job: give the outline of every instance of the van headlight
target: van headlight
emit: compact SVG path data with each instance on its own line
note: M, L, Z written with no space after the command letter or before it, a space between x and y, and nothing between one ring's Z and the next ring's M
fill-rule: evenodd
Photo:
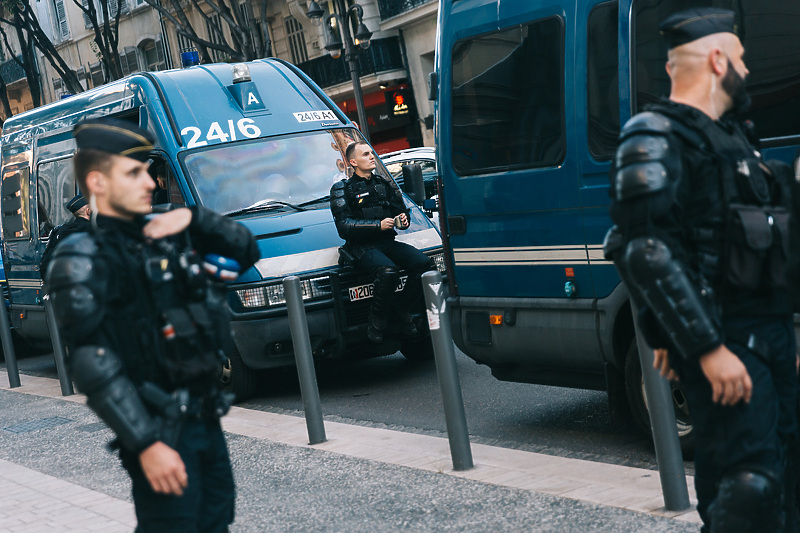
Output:
M286 301L282 281L278 281L259 287L236 290L236 295L242 308L250 310L262 308L271 308L285 305ZM326 299L331 297L332 293L330 282L327 276L300 280L303 301L313 301Z

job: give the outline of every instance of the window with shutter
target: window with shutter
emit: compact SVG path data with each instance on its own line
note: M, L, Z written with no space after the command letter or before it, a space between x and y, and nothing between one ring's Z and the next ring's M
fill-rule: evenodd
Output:
M223 36L218 33L215 28L223 29L220 15L216 14L210 16L211 21L215 24L213 26L209 20L206 20L206 27L208 35L208 40L216 44L226 44ZM210 56L215 62L219 62L223 61L225 54L219 50L209 49Z
M76 76L81 85L84 90L88 90L88 78L86 68L82 65L76 72Z
M285 28L293 64L298 64L308 61L308 57L304 33L302 25L292 16L285 18Z
M68 40L70 37L69 25L67 20L65 4L65 0L53 0L53 9L55 14L56 28L56 34L60 36L60 40L63 41Z
M83 13L83 17L85 28L91 28L91 20L88 14L84 11ZM89 7L89 0L82 0L82 6L86 9L90 8Z
M155 45L157 60L157 68L154 70L164 70L167 68L165 58L166 56L164 47L164 43L160 37L155 39Z
M54 94L56 98L59 98L64 91L63 84L63 82L61 78L52 78L52 82L53 86Z

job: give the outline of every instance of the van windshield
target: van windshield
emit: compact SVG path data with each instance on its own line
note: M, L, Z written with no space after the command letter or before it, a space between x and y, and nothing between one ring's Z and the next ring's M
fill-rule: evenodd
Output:
M328 206L328 198L332 184L346 177L344 155L347 145L357 140L363 142L363 136L355 128L312 132L277 138L264 138L241 143L217 145L188 153L184 160L185 167L202 205L222 214L232 214L250 211L320 208ZM379 172L385 172L379 163Z

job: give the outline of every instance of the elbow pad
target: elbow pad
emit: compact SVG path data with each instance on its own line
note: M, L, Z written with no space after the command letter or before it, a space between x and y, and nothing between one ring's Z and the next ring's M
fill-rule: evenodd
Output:
M674 260L670 251L664 242L656 238L636 238L628 244L623 259L624 267L633 286L631 290L637 292L645 300L674 345L685 359L697 358L722 344L721 336L695 287L690 282L678 261Z
M135 453L139 453L157 440L158 426L145 407L134 384L123 372L122 364L116 354L109 349L96 346L82 346L70 354L71 374L78 389L87 395L87 404L115 433L124 448Z

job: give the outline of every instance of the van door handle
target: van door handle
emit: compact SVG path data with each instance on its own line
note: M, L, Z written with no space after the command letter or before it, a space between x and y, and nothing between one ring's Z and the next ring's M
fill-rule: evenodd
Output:
M451 235L460 235L466 233L466 222L464 216L448 216L447 219L448 228Z

